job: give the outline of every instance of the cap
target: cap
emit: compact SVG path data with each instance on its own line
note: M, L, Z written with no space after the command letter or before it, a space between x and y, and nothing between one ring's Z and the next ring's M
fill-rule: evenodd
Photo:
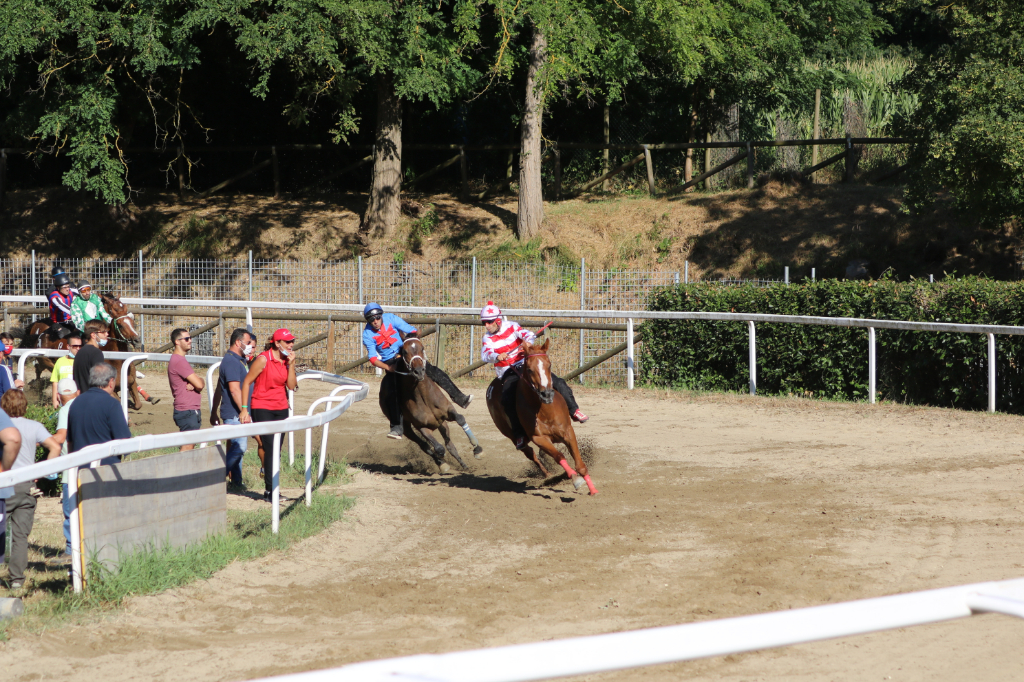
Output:
M290 341L295 340L295 338L288 329L284 328L280 328L273 333L272 340L275 341Z
M88 288L92 288L92 287L91 283L87 280L82 278L79 282L78 287L80 289Z
M488 301L486 305L481 309L480 318L483 321L490 321L499 318L502 314L500 309L495 305L493 301Z
M68 395L74 393L79 390L73 378L67 377L58 381L57 386L58 393L62 395Z

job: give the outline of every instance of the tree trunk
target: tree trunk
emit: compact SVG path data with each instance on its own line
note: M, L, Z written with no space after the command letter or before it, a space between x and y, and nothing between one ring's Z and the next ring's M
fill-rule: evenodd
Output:
M525 241L536 235L540 230L544 217L541 174L541 150L542 134L543 94L539 89L538 74L544 60L547 43L543 32L535 27L532 43L530 48L525 100L525 109L521 132L521 143L517 231L519 239Z
M401 160L402 152L402 102L395 92L392 74L380 74L377 78L377 121L374 148L374 158L373 177L368 207L364 216L361 228L364 237L377 236L391 236L397 227L400 215L400 198L402 174Z

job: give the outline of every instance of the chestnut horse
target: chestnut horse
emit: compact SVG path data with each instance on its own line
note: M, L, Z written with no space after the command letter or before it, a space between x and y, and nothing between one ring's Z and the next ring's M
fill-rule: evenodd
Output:
M127 307L116 294L107 292L100 295L104 308L112 319L109 329L108 345L103 350L115 352L127 352L141 340L134 327L134 314L128 312ZM60 350L69 348L67 339L59 339L49 333L52 322L42 319L30 325L22 340L21 348L55 349ZM138 392L134 364L129 371L129 388L135 409L141 407L141 397ZM36 380L38 381L43 370L53 370L53 360L49 358L32 358L35 362ZM110 359L110 363L117 371L116 390L120 391L120 369L123 361Z
M585 483L592 496L598 492L591 480L586 465L582 460L567 406L563 398L553 387L550 359L547 354L550 339L546 339L540 346L524 342L521 346L526 357L516 389L516 403L519 420L530 441L559 463L569 476L578 491ZM486 402L494 424L503 435L512 440L512 430L501 402L503 380L509 377L507 372L504 378L495 378L486 391ZM523 453L538 466L545 476L549 475L533 448L527 445ZM577 471L572 470L564 455L555 447L557 443L565 444L572 455Z
M411 334L403 337L400 363L407 371L398 371L397 381L393 384L399 393L399 402L402 412L404 434L434 460L442 474L450 472L450 466L444 462L445 448L464 469L468 469L451 440L447 422L455 422L463 429L474 448L473 455L479 460L483 450L464 417L455 410L447 395L426 374L427 361L422 340ZM378 398L383 413L388 416L387 404L390 397L387 387L383 387ZM434 430L438 431L444 439L444 447L429 434Z

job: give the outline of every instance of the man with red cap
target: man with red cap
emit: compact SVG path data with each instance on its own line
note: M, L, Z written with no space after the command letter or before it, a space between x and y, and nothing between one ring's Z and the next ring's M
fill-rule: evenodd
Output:
M518 323L503 317L501 311L491 300L481 310L480 317L485 329L482 341L481 359L485 362L493 363L498 378L506 377L508 368L519 369L526 359L522 349L522 342L534 343L536 337L533 333L521 327ZM513 440L518 450L527 447L527 437L517 417L515 389L519 378L518 371L513 371L503 383L501 401L513 432ZM552 373L553 386L563 397L567 405L571 418L581 424L589 419L579 408L571 389L565 381Z

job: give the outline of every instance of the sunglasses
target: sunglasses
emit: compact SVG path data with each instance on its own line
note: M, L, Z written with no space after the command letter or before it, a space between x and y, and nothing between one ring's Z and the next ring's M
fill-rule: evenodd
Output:
M69 348L74 349L78 349L82 347L82 344L78 344L76 345L69 345Z
M374 315L373 315L366 317L367 321L374 321L382 319L382 315L378 314Z
M295 343L295 339L291 339L289 340L282 340L282 342L290 344L294 344Z
M179 337L179 340L184 341L190 341L193 339L190 337Z

